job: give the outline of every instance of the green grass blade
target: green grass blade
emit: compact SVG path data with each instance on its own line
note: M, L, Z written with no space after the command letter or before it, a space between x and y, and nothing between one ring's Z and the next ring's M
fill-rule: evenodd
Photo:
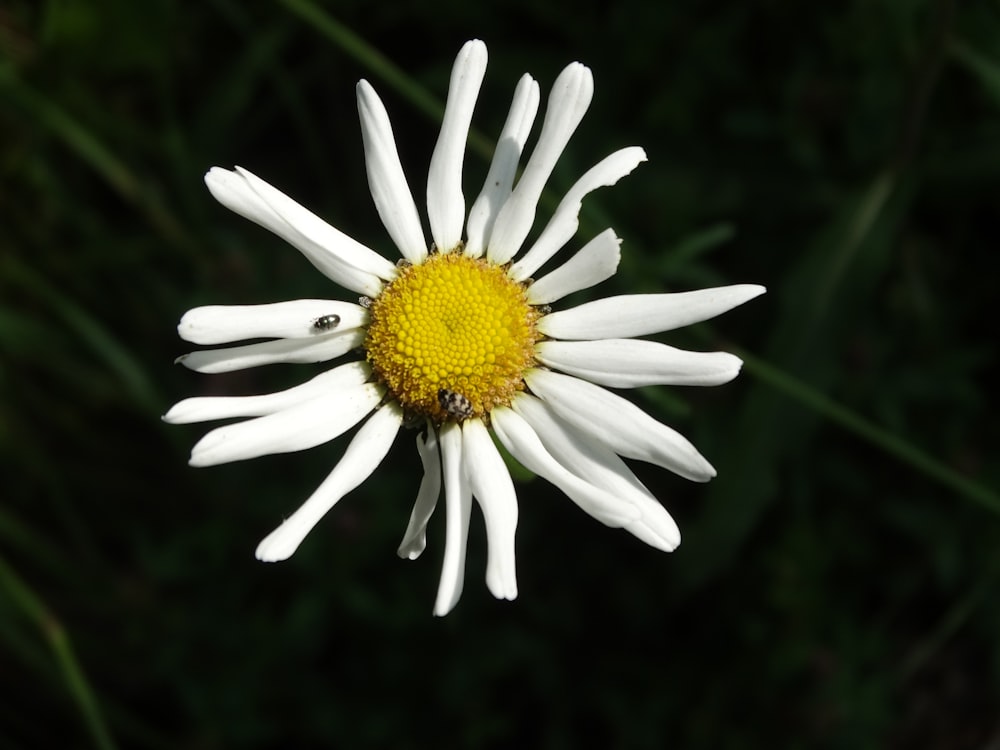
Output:
M125 200L139 209L156 229L175 246L182 247L190 246L190 241L182 226L162 202L149 192L131 169L122 161L95 135L56 103L21 80L10 68L0 67L0 90L43 130L52 133L75 155L90 166Z
M115 373L138 406L149 413L158 413L162 407L163 400L142 366L98 319L54 288L30 268L14 257L7 257L0 266L6 278L15 282L35 296L44 300L63 321L68 328L77 332L82 341L86 342L99 360L103 360L110 370Z
M95 695L77 659L68 634L58 619L32 589L4 560L0 557L0 586L26 618L34 622L49 645L69 691L82 716L94 746L100 750L112 750L116 747L102 714Z
M916 471L938 482L951 490L991 511L1000 515L1000 494L945 465L903 438L884 429L839 404L824 394L776 367L745 352L736 351L743 360L746 370L764 383L869 443L906 464Z

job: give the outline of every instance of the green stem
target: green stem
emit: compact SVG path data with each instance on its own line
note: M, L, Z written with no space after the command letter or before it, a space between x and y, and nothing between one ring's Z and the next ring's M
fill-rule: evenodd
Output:
M440 100L418 84L405 72L384 55L327 13L310 0L279 0L284 5L367 69L380 78L434 122L439 122L443 119L444 107ZM492 157L495 143L472 128L469 133L467 141L469 146L487 161Z
M115 746L99 708L94 694L77 660L68 635L61 624L44 603L4 560L0 557L0 586L28 618L36 623L50 647L64 678L70 693L81 713L95 746L101 750L115 750Z
M762 381L865 440L961 495L975 501L995 513L1000 514L1000 494L943 464L905 440L867 420L789 374L740 350L738 355L743 359L746 370Z

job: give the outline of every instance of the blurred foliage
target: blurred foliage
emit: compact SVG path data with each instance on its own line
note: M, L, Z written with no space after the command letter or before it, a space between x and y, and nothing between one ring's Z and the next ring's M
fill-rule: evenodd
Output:
M7 748L439 747L986 748L1000 744L1000 540L995 318L1000 202L1000 3L947 0L692 2L421 3L68 0L16 0L0 5L0 746ZM398 440L385 467L327 516L292 561L271 567L252 560L254 544L311 492L345 445L195 472L185 460L201 429L163 426L157 417L173 402L192 393L260 393L305 379L309 366L202 377L169 364L184 349L172 327L184 310L201 303L244 304L338 294L289 247L214 203L201 181L209 166L243 164L362 241L390 253L368 196L352 86L370 77L393 116L403 163L419 196L453 57L464 39L481 36L492 57L474 125L486 137L499 132L517 76L530 70L545 90L565 63L580 58L595 70L596 100L552 178L553 195L613 148L642 143L651 159L618 187L587 198L585 230L612 225L625 240L621 272L600 294L764 282L770 294L706 326L670 335L672 344L745 351L748 371L724 389L641 391L643 405L690 436L720 471L708 488L636 467L679 520L686 541L669 556L587 519L541 480L520 484L519 601L495 603L482 584L485 533L474 521L464 601L443 621L430 617L442 549L443 517L431 524L428 553L414 564L394 556L419 479L411 435ZM481 180L487 161L469 154L467 193Z

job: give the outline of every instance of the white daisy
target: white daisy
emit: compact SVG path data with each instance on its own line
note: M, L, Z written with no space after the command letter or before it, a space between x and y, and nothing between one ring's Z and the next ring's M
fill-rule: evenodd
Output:
M522 465L556 485L588 514L611 527L622 527L649 544L669 552L681 541L674 521L621 458L651 462L694 481L708 481L716 472L687 439L604 387L627 388L656 384L717 385L736 377L742 361L724 352L695 353L632 337L666 331L716 316L764 292L763 286L739 285L683 293L615 296L553 313L548 305L613 276L619 263L619 240L610 228L593 238L564 263L534 281L531 277L576 234L582 198L597 187L612 185L646 159L641 147L617 150L585 173L570 189L534 242L525 248L541 192L561 152L589 106L594 88L591 70L575 62L554 82L537 142L515 186L515 174L539 104L539 85L527 74L519 82L481 193L466 213L461 181L466 138L487 61L486 46L478 40L465 43L454 65L441 132L430 163L427 190L430 248L400 163L386 109L368 82L360 81L357 92L370 189L379 215L403 259L396 264L342 233L248 171L213 168L205 177L211 193L225 206L286 239L334 283L363 296L358 303L311 299L264 305L199 307L184 314L178 329L185 341L210 345L262 338L268 341L193 352L178 360L197 372L218 373L280 362L348 360L296 387L270 395L190 398L178 403L163 418L172 424L247 417L209 432L193 448L190 464L204 466L315 447L361 424L341 460L310 498L257 546L256 557L267 562L287 559L326 512L376 470L403 425L419 427L416 446L425 471L398 555L414 560L424 550L426 526L444 486L446 521L445 553L434 614L445 615L456 605L463 587L467 537L473 497L483 512L488 540L487 587L498 598L516 598L514 537L518 511L515 489L494 438Z

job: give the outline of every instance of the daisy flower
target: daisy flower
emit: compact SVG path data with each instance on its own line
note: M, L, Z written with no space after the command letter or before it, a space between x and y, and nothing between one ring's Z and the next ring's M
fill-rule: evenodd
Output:
M655 548L671 551L681 542L677 524L622 459L651 462L696 482L708 481L716 472L687 439L606 388L630 388L657 384L718 385L736 377L742 361L725 352L690 352L635 337L667 331L716 316L765 292L759 285L737 285L682 293L615 296L553 312L549 305L613 276L620 260L620 241L611 228L599 233L561 264L537 278L532 277L575 236L582 199L597 187L613 185L646 158L641 147L623 148L599 162L576 180L532 243L525 242L534 224L539 198L557 160L590 104L594 87L590 69L576 62L566 67L553 84L537 140L518 180L514 179L540 102L539 85L527 74L519 82L482 189L467 212L462 186L465 143L487 61L486 45L476 39L463 46L453 67L442 127L430 163L426 192L430 243L401 166L386 109L368 81L358 83L357 94L369 185L377 211L402 259L394 262L347 236L247 170L212 168L204 179L218 202L285 239L334 283L361 296L357 302L309 299L262 305L198 307L184 314L177 329L184 340L205 346L265 338L245 345L196 351L178 361L201 373L221 373L274 363L341 362L299 386L267 395L189 398L175 405L163 418L170 424L244 418L208 432L193 448L190 465L204 466L311 448L359 426L339 463L306 502L258 544L255 557L266 562L288 559L323 515L376 470L402 427L415 427L423 475L398 555L414 560L425 548L425 530L443 489L446 515L443 566L434 612L443 616L456 605L463 588L467 539L473 500L480 506L487 533L486 584L496 598L514 599L517 594L514 545L518 508L514 485L496 441L526 468L554 484L585 512L608 526L621 527Z

